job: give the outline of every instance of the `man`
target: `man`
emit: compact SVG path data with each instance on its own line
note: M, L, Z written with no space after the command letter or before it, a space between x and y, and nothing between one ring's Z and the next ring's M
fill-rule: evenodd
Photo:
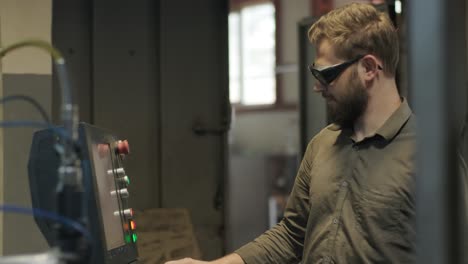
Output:
M316 48L316 61L309 68L318 81L313 89L325 98L333 124L325 128L311 140L300 167L283 219L278 225L229 256L210 262L205 262L188 259L171 262L167 264L199 264L203 263L228 264L305 263L414 263L415 225L414 183L415 133L415 119L405 99L399 97L395 79L399 48L397 33L388 17L370 5L362 4L351 4L328 13L318 20L309 31L309 38Z

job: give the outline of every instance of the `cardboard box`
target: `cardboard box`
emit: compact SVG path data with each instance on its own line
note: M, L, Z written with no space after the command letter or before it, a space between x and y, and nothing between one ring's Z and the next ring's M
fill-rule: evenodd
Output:
M166 261L188 257L200 259L201 255L195 236L189 213L187 209L178 209L157 208L141 211L135 211L135 221L137 225L139 259L142 263L153 264L165 263Z

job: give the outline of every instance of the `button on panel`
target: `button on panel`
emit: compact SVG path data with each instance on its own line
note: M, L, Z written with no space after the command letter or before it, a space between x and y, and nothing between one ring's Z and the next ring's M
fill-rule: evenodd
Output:
M116 168L118 169L109 170L107 171L108 175L113 176L115 174L117 174L118 177L122 177L126 176L126 174L124 168Z
M115 193L119 193L120 197L124 198L128 198L129 197L129 193L127 189L128 188L125 188L121 189L116 192L115 190L113 191L111 191L111 195L114 196L117 194Z
M120 211L116 211L114 212L114 216L120 216L121 214L127 218L132 218L133 216L133 211L130 207L129 209L122 210Z
M129 154L130 152L129 144L127 140L120 140L116 142L116 151L118 154L125 155Z
M130 184L130 181L128 176L124 176L124 177L119 178L119 181L123 183L127 186Z

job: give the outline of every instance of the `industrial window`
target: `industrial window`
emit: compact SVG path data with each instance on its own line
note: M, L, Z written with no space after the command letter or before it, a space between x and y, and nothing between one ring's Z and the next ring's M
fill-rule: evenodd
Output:
M275 8L273 3L268 2L258 4L245 6L236 11L230 12L229 17L229 64L230 98L231 103L242 105L267 105L276 103L275 54Z

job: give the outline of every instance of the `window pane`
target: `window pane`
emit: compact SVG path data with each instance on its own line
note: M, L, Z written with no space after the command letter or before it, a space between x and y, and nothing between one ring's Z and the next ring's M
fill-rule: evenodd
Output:
M230 91L229 89L230 102L233 103L240 103L240 89L241 89L239 80L237 79L230 79L229 86Z
M272 3L263 4L242 8L240 20L241 25L242 71L243 80L242 103L247 104L272 104L276 100L275 75L274 69L275 65L275 11Z
M230 13L229 16L229 78L230 100L232 103L236 103L240 102L240 40L240 17L239 13Z
M269 104L273 104L276 100L276 96L275 79L267 77L268 78L250 78L244 80L244 99L243 103L247 105Z

